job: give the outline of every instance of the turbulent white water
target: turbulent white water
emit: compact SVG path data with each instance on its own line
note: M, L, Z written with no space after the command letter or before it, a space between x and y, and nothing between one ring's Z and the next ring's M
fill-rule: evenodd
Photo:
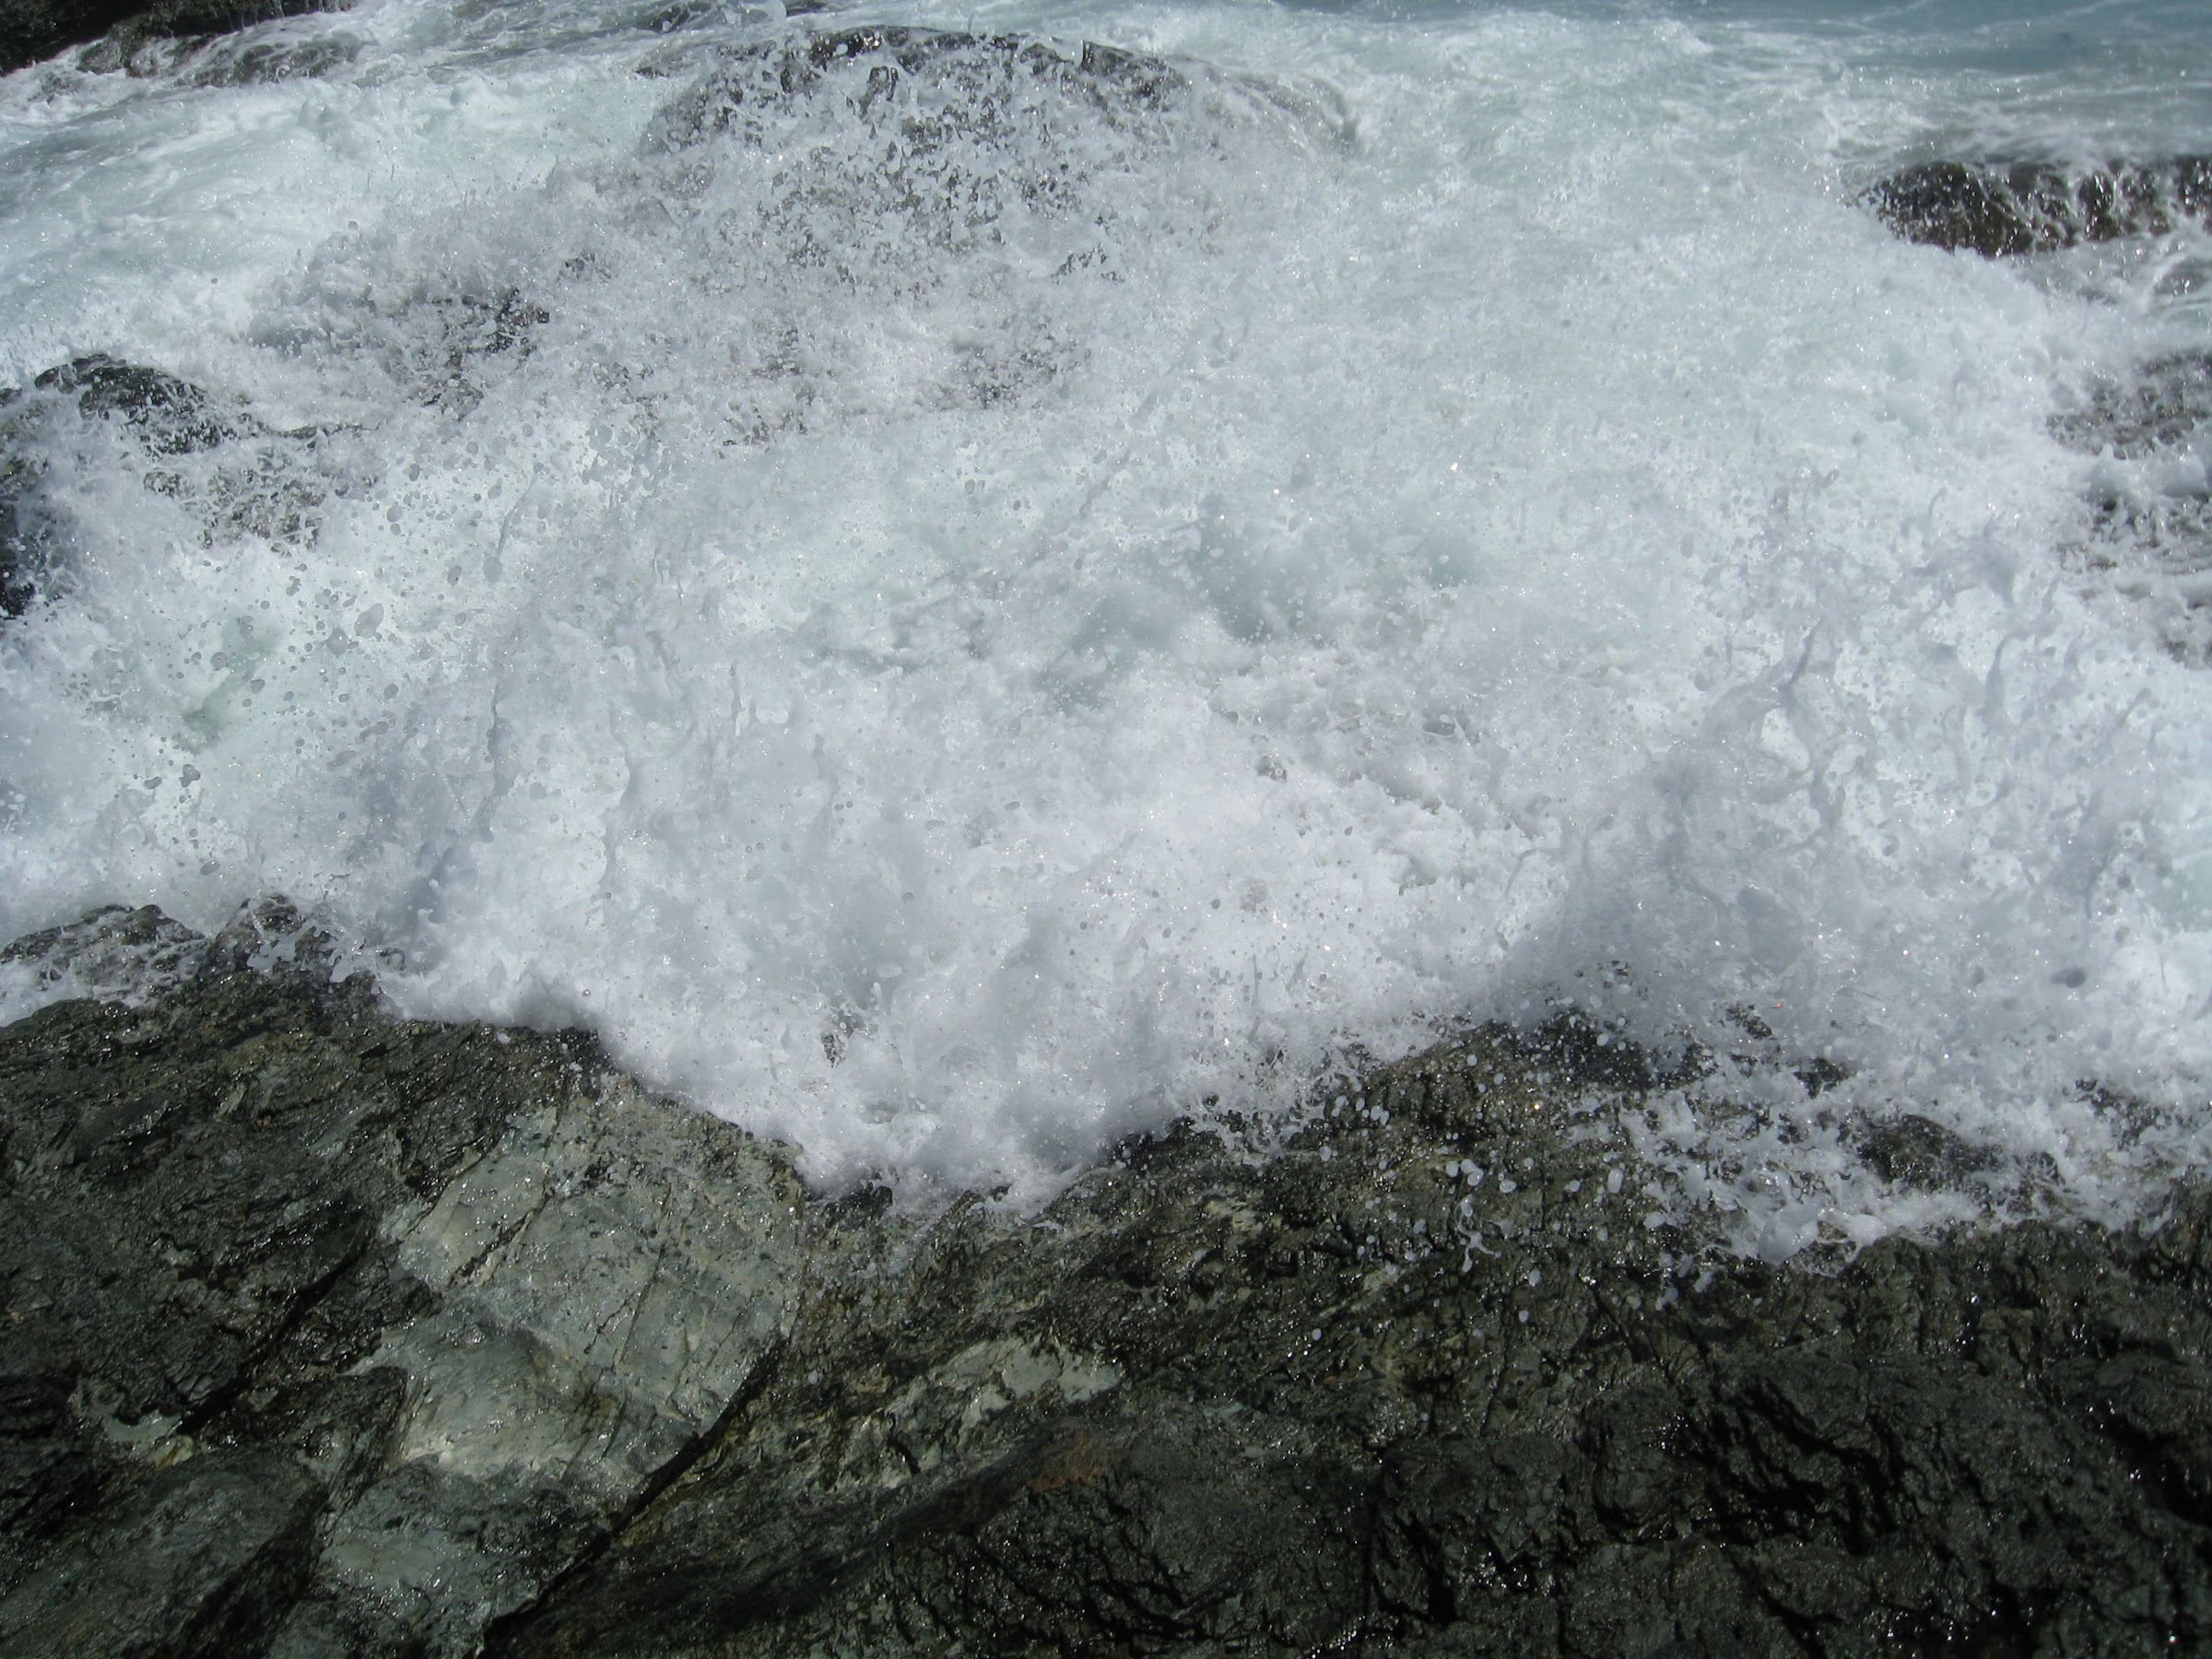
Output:
M2148 358L2212 343L2201 233L2009 265L1901 243L1854 197L1888 168L1937 155L2147 156L2212 148L2212 41L2155 7L2080 8L2005 24L1908 8L1849 21L1693 7L1336 13L1237 4L926 6L797 19L375 0L249 38L340 48L321 76L227 86L206 53L142 78L53 65L0 81L0 383L101 351L206 386L233 426L226 443L154 458L122 418L39 425L41 498L65 553L39 605L0 630L0 935L124 900L212 926L249 895L288 891L366 949L405 953L382 982L410 1012L594 1026L641 1076L804 1147L817 1173L1048 1185L1112 1135L1198 1105L1281 1103L1349 1045L1402 1053L1454 1019L1528 1016L1570 994L1645 1038L1739 1047L1748 1005L1784 1056L1829 1055L1853 1076L1815 1103L1786 1066L1710 1083L1649 1144L1775 1249L1939 1211L1853 1171L1833 1136L1855 1114L1924 1113L2104 1211L2212 1149L2212 676L2170 651L2190 577L2083 557L2102 458L2061 444L2051 420ZM865 57L785 89L777 43L864 19L1101 41L1176 59L1180 89L981 51L872 82ZM2205 453L2183 448L2157 488L2202 493Z

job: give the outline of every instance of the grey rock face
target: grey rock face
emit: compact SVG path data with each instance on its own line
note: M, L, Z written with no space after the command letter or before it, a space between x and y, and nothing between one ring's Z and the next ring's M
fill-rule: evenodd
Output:
M1936 1651L2135 1653L2212 1630L2212 1513L2183 1494L2202 1488L2209 1209L2198 1199L2149 1245L2036 1227L1942 1245L1883 1244L1840 1276L1735 1268L1695 1288L1678 1239L1648 1227L1639 1181L1595 1123L1563 1108L1557 1058L1494 1032L1373 1075L1362 1098L1314 1122L1272 1159L1188 1131L1138 1146L1029 1222L970 1205L919 1228L867 1218L857 1203L817 1206L812 1291L776 1380L601 1559L493 1632L492 1653L519 1654L1204 1653L1840 1653Z
M281 907L265 907L207 941L148 912L111 912L15 947L12 966L81 988L146 963L140 1003L66 1001L0 1030L0 1653L451 1654L1808 1653L2189 1651L2212 1633L2212 1195L2189 1194L2144 1238L2037 1227L1869 1250L1840 1273L1733 1265L1661 1222L1609 1120L1655 1085L1645 1065L1559 1028L1530 1040L1491 1030L1368 1076L1277 1144L1185 1127L1125 1147L1036 1216L1003 1214L980 1196L910 1214L879 1192L806 1196L777 1150L644 1096L576 1038L397 1022ZM1866 1144L1897 1181L1942 1182L1975 1162L1974 1149L1905 1119Z
M2185 157L2078 171L2040 162L1983 165L1942 160L1910 168L1879 181L1865 199L1893 229L1910 241L1994 257L2042 252L2137 235L2162 234L2183 224L2212 222L2212 157Z
M179 982L147 1006L60 1003L0 1031L6 1197L0 1218L7 1317L0 1354L12 1408L2 1474L11 1522L0 1603L0 1653L466 1652L487 1620L521 1604L616 1526L745 1394L782 1341L796 1290L798 1187L784 1160L732 1129L643 1095L574 1040L397 1023L379 1015L364 981L336 987L296 918L266 910L175 961ZM182 946L178 929L145 914L111 913L74 931L88 953L132 935ZM22 959L66 968L62 943L29 940Z

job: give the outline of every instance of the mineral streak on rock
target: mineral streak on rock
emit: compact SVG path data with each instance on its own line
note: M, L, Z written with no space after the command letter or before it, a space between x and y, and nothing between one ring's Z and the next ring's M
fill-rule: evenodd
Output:
M884 1190L804 1195L782 1151L654 1100L603 1066L586 1039L394 1020L290 912L266 906L206 941L150 912L110 912L18 947L57 987L104 983L138 960L155 974L145 1002L59 1002L0 1031L0 1654L789 1654L2136 1653L2212 1641L2212 1195L2189 1194L2141 1237L2031 1225L1936 1243L1889 1241L1837 1273L1732 1265L1660 1218L1613 1122L1657 1085L1606 1047L1488 1029L1324 1096L1293 1129L1187 1125L1124 1147L1034 1216L971 1195L936 1210L897 1207ZM1982 1155L1918 1119L1868 1136L1866 1156L1899 1182L1947 1181Z
M2080 170L2031 162L1982 165L1952 160L1928 162L1888 176L1871 188L1865 198L1896 232L1910 241L1994 257L2038 253L2131 236L2164 234L2183 225L2212 223L2212 157L2183 157L2167 160Z

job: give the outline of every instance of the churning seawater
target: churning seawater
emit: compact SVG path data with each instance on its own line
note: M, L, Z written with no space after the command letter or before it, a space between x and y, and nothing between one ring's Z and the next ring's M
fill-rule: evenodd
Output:
M229 437L159 453L122 418L28 425L54 574L0 638L0 935L122 900L212 927L251 895L288 892L366 954L409 1013L590 1026L641 1077L804 1148L818 1175L1049 1186L1114 1135L1200 1105L1280 1106L1347 1052L1404 1053L1451 1023L1580 1004L1640 1041L1741 1052L1752 1010L1777 1064L1733 1063L1651 1119L1647 1147L1771 1253L1966 1203L1888 1190L1838 1148L1853 1122L1910 1111L1950 1126L2091 1212L2124 1212L2212 1148L2212 676L2183 649L2190 575L2085 550L2117 460L2060 442L2053 420L2153 359L2212 346L2212 242L2196 230L2012 263L1905 244L1856 199L1885 171L1934 157L2144 158L2212 146L2212 37L2181 6L1794 8L1643 6L1310 9L1249 3L910 5L804 18L675 7L374 1L260 31L319 73L255 81L229 43L134 77L65 60L0 81L0 384L100 351L205 387ZM917 67L804 53L806 33L865 21L1094 41L1174 60L1181 80L963 47ZM2158 489L2204 491L2202 439L2161 457ZM1794 1068L1817 1055L1851 1075L1814 1100Z

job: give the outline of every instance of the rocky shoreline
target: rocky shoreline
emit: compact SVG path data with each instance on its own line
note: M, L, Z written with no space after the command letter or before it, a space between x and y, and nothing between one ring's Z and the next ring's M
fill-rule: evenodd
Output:
M1271 1147L1186 1125L1120 1148L1039 1215L1005 1214L982 1194L916 1211L878 1192L808 1193L785 1149L653 1098L607 1065L588 1038L397 1020L360 977L340 984L297 917L267 905L206 941L150 911L108 912L9 948L15 967L95 983L116 959L168 965L168 986L145 1004L66 1000L0 1030L0 1121L8 1198L0 1207L0 1654L333 1654L2132 1653L2212 1638L2212 1193L2188 1192L2146 1237L2041 1225L1872 1247L1840 1273L1729 1262L1652 1220L1643 1179L1588 1102L1635 1092L1615 1059L1561 1029L1534 1039L1494 1029L1372 1073Z
M0 1656L1145 1653L2131 1653L2212 1641L2212 1189L2191 1188L2140 1233L2038 1223L1877 1244L1851 1261L1759 1266L1663 1221L1604 1112L1631 1110L1652 1079L1575 1029L1477 1030L1323 1099L1286 1135L1185 1124L1115 1149L1039 1214L1012 1213L979 1193L929 1209L806 1188L790 1151L653 1097L583 1036L399 1020L280 904L204 938L151 911L107 912L0 950L0 967L76 993L0 1030ZM88 421L121 423L158 491L204 501L211 535L312 535L322 431L279 429L164 371L85 356L0 400L0 615L18 616L67 585L33 440ZM2169 479L2208 418L2206 358L2160 356L2054 418L2053 436L2103 463L2081 560L2157 592L2171 649L2207 661L2205 499ZM2212 217L2212 162L2187 158L2102 171L1942 161L1896 173L1863 199L1904 238L1992 257L2033 256ZM515 293L457 308L427 395L465 412L483 364L527 353L535 303ZM12 5L0 41L2 69L105 30L125 10ZM1910 1119L1863 1146L1884 1180L1957 1182L1972 1152ZM110 55L299 8L180 0L117 25Z

